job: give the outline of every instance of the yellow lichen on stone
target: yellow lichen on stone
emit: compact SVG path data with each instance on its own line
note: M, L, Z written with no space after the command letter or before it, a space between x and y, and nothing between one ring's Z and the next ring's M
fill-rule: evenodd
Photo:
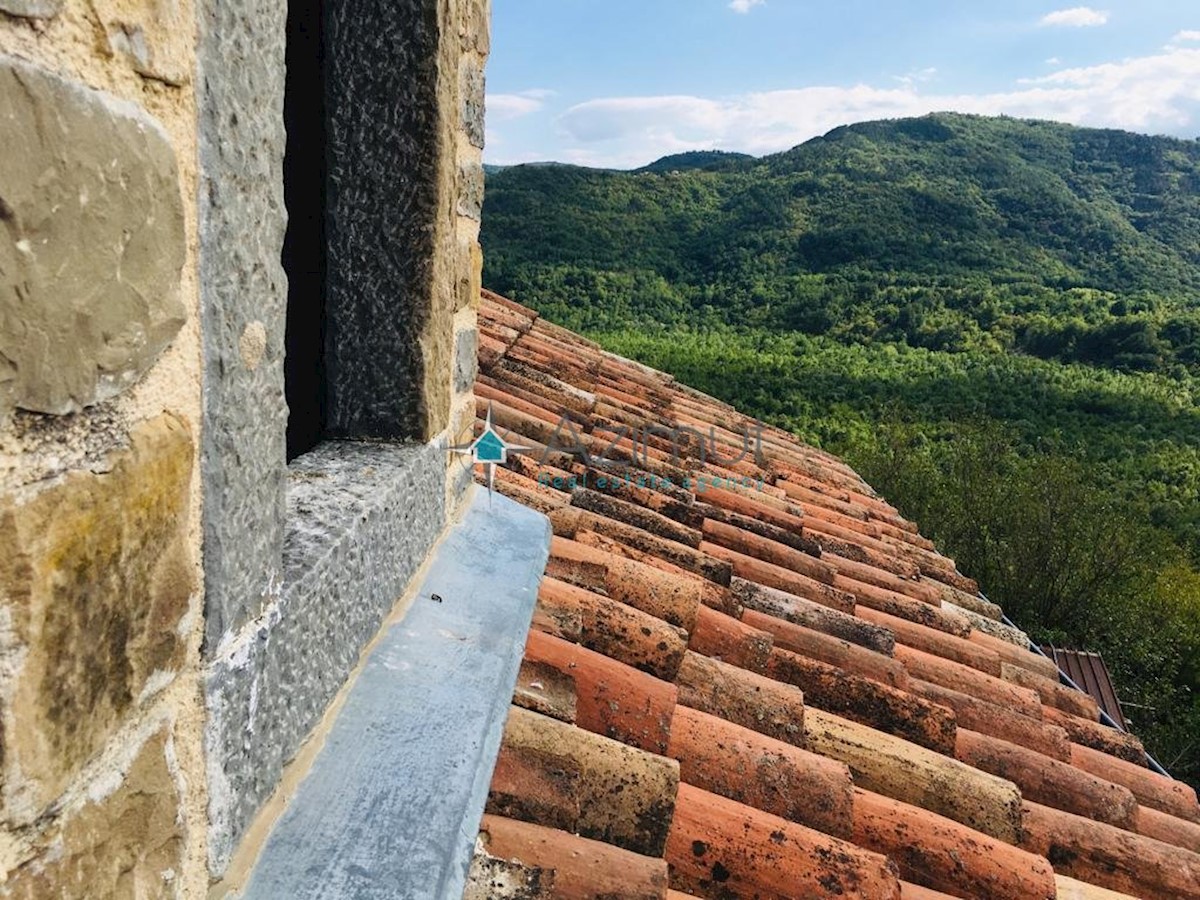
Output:
M169 762L167 733L164 728L148 739L124 774L119 787L107 796L90 801L67 817L43 839L46 851L11 874L1 890L6 898L21 900L52 897L68 900L91 898L175 897L184 839L179 811L180 800Z
M21 496L0 500L0 544L7 549L0 561L0 592L17 663L0 686L4 696L4 815L11 822L29 822L60 794L79 767L99 749L158 672L157 682L182 665L186 642L177 630L195 586L191 556L185 542L194 444L188 428L178 419L165 414L134 429L129 448L110 455L106 474L77 472Z

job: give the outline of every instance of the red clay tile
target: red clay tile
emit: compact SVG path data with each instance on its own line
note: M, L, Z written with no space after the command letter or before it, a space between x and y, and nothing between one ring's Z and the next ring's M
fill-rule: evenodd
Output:
M912 577L906 578L868 563L830 553L822 558L837 569L839 573L856 580L898 593L940 608L942 599L942 589L933 586L929 583Z
M504 496L547 515L553 511L569 503L569 498L566 494L543 487L518 474L502 468L496 468L494 474L494 488Z
M669 573L574 542L555 536L551 544L551 556L563 560L603 565L607 570L605 586L609 595L636 608L690 631L694 626L701 603L702 591L698 583L673 576Z
M787 569L828 585L832 585L837 571L834 567L810 555L752 532L713 520L706 520L703 527L704 539L732 551Z
M734 577L731 581L731 592L738 603L744 608L841 639L887 656L893 653L895 640L891 632L851 615L791 594L744 579Z
M1195 790L1186 784L1158 774L1143 766L1136 765L1084 746L1073 744L1071 748L1071 761L1073 765L1086 772L1127 787L1139 801L1160 811L1196 823L1200 823L1200 811Z
M889 656L827 634L747 608L743 613L743 621L748 625L772 634L778 647L789 650L879 682L894 688L906 689L909 680L907 671L902 664Z
M742 607L730 589L690 571L681 568L677 565L629 545L590 531L578 531L573 538L577 543L616 556L625 558L671 574L677 578L694 583L698 591L701 605L739 618Z
M551 426L556 426L561 418L561 412L548 409L542 404L516 395L506 390L477 381L474 391L476 398L476 409L478 414L481 410L486 414L488 403L498 403L538 420L539 419Z
M996 900L1055 900L1057 894L1054 873L1048 861L934 813L871 792L855 789L853 806L854 840L858 845L887 856L899 867L901 878L963 897Z
M1146 805L1139 805L1135 818L1134 830L1143 835L1200 854L1200 824L1173 816Z
M703 552L732 564L734 575L793 594L840 611L849 613L854 611L855 605L853 596L845 592L796 572L728 549L704 540L700 547Z
M953 711L903 691L784 649L776 648L771 653L768 674L779 681L797 686L803 691L808 705L837 714L942 753L950 754L954 752L956 724Z
M613 599L549 577L543 579L538 596L539 606L558 616L578 617L580 628L578 642L587 648L668 681L673 680L688 646L688 632Z
M968 639L972 642L997 653L1005 663L1019 667L1052 680L1058 680L1058 667L1050 660L1029 650L1027 646L1018 647L1009 642L978 630L973 630Z
M863 619L890 630L899 642L924 652L957 662L993 676L1001 676L1001 660L998 654L962 638L922 626L871 608L860 606L856 614Z
M773 644L771 635L721 612L701 607L696 624L689 637L688 648L700 654L724 661L753 672L763 673L767 666Z
M1051 706L1073 715L1092 721L1099 721L1099 706L1091 696L1062 685L1056 675L1053 680L1034 673L1022 667L1009 664L1004 665L1002 677L1006 680L1025 688L1036 691L1045 705Z
M679 703L744 726L777 739L800 746L804 740L804 704L802 692L795 687L689 651L686 655L677 677Z
M1146 755L1142 743L1134 736L1094 721L1085 720L1063 712L1053 707L1043 706L1042 712L1044 720L1064 729L1073 742L1124 760L1140 767L1146 767Z
M594 733L515 706L510 710L489 792L488 812L563 830L649 856L663 855L679 781L679 765L671 759L642 751Z
M1025 801L1023 805L1024 835L1021 847L1047 857L1058 872L1083 881L1139 897L1178 900L1200 897L1200 856L1162 842L1076 815Z
M553 873L553 889L556 900L597 900L601 898L620 898L624 900L665 900L667 895L668 871L666 861L643 856L608 844L537 825L485 814L481 827L481 841L487 853L501 859L514 859Z
M1127 788L1095 776L1072 765L1005 741L959 728L955 755L960 760L976 768L1013 782L1020 788L1025 799L1122 828L1132 829L1137 801Z
M549 664L524 659L520 667L513 699L513 703L524 708L574 724L576 717L576 691L573 677L560 671Z
M899 900L900 888L894 866L884 857L859 848L847 842L682 783L667 848L671 887L716 900L737 897L757 898L761 900L792 900L799 897L852 896L873 900Z
M856 598L858 607L865 607L933 629L964 638L970 634L971 626L963 617L957 614L908 597L838 575L834 584Z
M665 539L679 543L694 549L699 547L702 534L659 513L599 491L576 488L572 495L572 505L611 519L618 520L628 525Z
M907 882L901 881L901 896L902 900L957 900L959 899L947 894Z
M801 528L793 529L782 528L765 521L738 513L699 498L692 507L704 515L703 527L710 521L734 527L818 559L824 554L819 543Z
M916 695L954 710L959 727L985 734L1037 751L1057 760L1069 762L1070 744L1067 733L1061 728L1013 711L1008 708L967 694L917 679L911 679L908 689Z
M1059 874L1055 876L1058 889L1058 900L1138 900L1127 894L1103 888Z
M680 778L687 783L758 809L836 836L849 837L851 828L852 782L846 766L725 720L681 705L674 717L668 755L680 762Z
M913 677L962 692L1036 718L1041 716L1041 701L1036 693L958 663L898 644L895 649L895 657L903 663Z
M669 740L670 724L678 693L675 686L582 647L542 633L534 631L529 634L526 647L526 659L535 663L544 663L573 679L576 691L576 722L579 726L653 753L664 754Z
M787 510L787 504L779 503L764 495L752 496L721 488L710 488L701 495L704 501L735 513L752 518L759 519L772 525L800 534L804 529L806 524L802 518Z
M1008 843L1017 844L1021 831L1021 794L1012 783L972 768L959 761L891 735L814 708L806 709L806 749L848 764L857 786L932 811Z

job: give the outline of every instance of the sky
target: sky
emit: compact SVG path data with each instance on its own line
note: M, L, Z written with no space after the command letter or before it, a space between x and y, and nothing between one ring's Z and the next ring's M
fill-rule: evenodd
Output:
M1200 0L1114 0L1091 6L1019 0L492 0L493 34L488 73L487 163L502 164L549 160L615 168L633 168L681 151L717 149L761 155L780 152L846 123L947 111L1020 116L1192 138L1200 136Z

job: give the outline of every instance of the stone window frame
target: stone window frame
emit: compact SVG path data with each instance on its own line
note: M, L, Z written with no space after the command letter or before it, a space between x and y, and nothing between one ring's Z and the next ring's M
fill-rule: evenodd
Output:
M448 485L444 433L449 424L455 307L455 234L460 36L454 3L443 0L353 0L328 13L327 92L330 164L326 357L328 441L287 464L284 361L287 290L281 260L286 218L283 199L285 4L263 0L234 5L201 0L199 53L200 252L204 393L201 457L205 589L204 678L209 799L209 867L214 876L223 873L242 834L278 783L283 770L325 710L445 526ZM461 493L469 478L449 487Z

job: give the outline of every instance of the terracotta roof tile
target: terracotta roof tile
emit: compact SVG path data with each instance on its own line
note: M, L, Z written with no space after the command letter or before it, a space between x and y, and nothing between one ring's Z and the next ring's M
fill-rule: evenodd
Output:
M534 448L495 473L496 489L550 515L554 536L504 739L467 898L781 897L1031 898L1200 897L1200 809L1190 788L1151 772L1138 739L1100 724L1094 702L1060 684L1055 664L1032 652L1027 637L909 522L843 463L645 366L609 354L509 301L484 293L477 413L492 416L509 441ZM760 456L746 440L761 433Z
M756 897L762 900L790 900L797 897L854 896L882 900L901 897L895 866L885 857L787 820L682 783L667 849L672 887L715 900L731 897Z
M665 900L668 880L667 863L663 860L632 853L605 842L587 839L556 829L493 815L485 815L481 827L482 845L488 854L499 859L514 860L553 874L553 886L548 896L561 900L596 900L606 898L626 900Z
M845 765L714 716L681 705L676 712L668 755L679 761L682 781L834 836L851 837L853 792L850 772Z
M853 839L858 844L886 855L898 865L902 877L911 882L959 896L997 900L1054 900L1057 894L1053 868L1046 859L980 833L949 819L880 795L856 788L853 807Z
M1026 688L1036 691L1045 705L1051 706L1073 715L1092 721L1099 721L1099 708L1095 700L1088 695L1068 688L1060 683L1056 676L1052 679L1032 672L1023 667L1009 664L1004 665L1002 676L1005 680Z
M1095 776L1070 764L1006 741L960 728L957 737L956 757L974 767L1010 781L1017 785L1026 799L1132 831L1137 802L1128 789Z
M543 578L537 604L556 618L577 620L579 632L569 635L560 635L621 662L666 680L673 680L688 646L688 633L680 628L610 597L583 589L551 577Z
M1196 896L1200 878L1200 856L1175 846L1079 816L1025 801L1023 805L1024 817L1024 837L1020 846L1048 858L1057 872L1099 886L1141 897L1169 900Z
M803 693L798 689L728 663L688 651L677 677L680 703L701 711L716 715L780 740L802 746L805 740L804 716L805 712Z
M1094 749L1109 755L1132 763L1140 767L1145 765L1145 751L1139 739L1132 735L1118 731L1093 720L1086 720L1063 712L1053 707L1044 706L1042 712L1045 720L1064 729L1072 742Z
M662 856L672 816L679 779L678 763L516 706L508 717L489 795L488 812L561 829L652 857Z
M1008 708L940 685L914 679L909 682L909 689L919 696L954 710L959 727L990 735L1039 752L1059 761L1070 761L1070 742L1066 730Z
M885 653L775 616L747 608L741 617L746 624L773 634L777 647L797 653L873 680L893 688L907 689L909 680L907 671L902 664ZM885 649L890 650L892 646L885 643Z
M1200 811L1195 790L1182 782L1164 777L1146 768L1080 745L1071 745L1071 763L1084 771L1126 786L1144 804L1174 816L1200 824Z
M924 700L906 691L891 687L786 649L776 648L771 654L767 672L776 680L797 686L804 692L808 705L893 734L942 753L952 753L955 743L956 721L952 710Z
M633 669L600 654L551 636L534 631L530 633L526 648L526 659L548 665L572 679L576 693L576 723L580 726L651 752L664 753L669 740L671 718L676 704L677 690L674 685Z
M806 745L808 749L848 764L858 786L930 810L1009 843L1016 843L1021 832L1020 790L1013 784L946 756L891 735L828 713L810 709L806 711Z
M752 672L765 673L771 658L774 641L770 633L756 628L720 611L701 607L688 647L699 654L727 662Z
M895 657L905 665L911 676L960 691L990 702L1005 706L1032 717L1040 718L1042 706L1039 697L1034 691L1023 688L951 660L899 644L895 647Z
M890 657L894 650L894 636L890 631L855 616L755 582L735 577L731 581L731 589L739 604L745 609L764 614L783 623L790 623L855 644ZM788 632L773 625L772 630L779 636ZM897 683L898 675L892 674L886 680L890 683ZM766 623L756 620L756 627L765 627ZM896 665L889 664L894 673L900 672Z
M699 547L703 552L730 563L736 576L784 591L843 612L852 613L855 608L855 598L849 594L792 569L785 568L774 563L753 557L704 540Z

